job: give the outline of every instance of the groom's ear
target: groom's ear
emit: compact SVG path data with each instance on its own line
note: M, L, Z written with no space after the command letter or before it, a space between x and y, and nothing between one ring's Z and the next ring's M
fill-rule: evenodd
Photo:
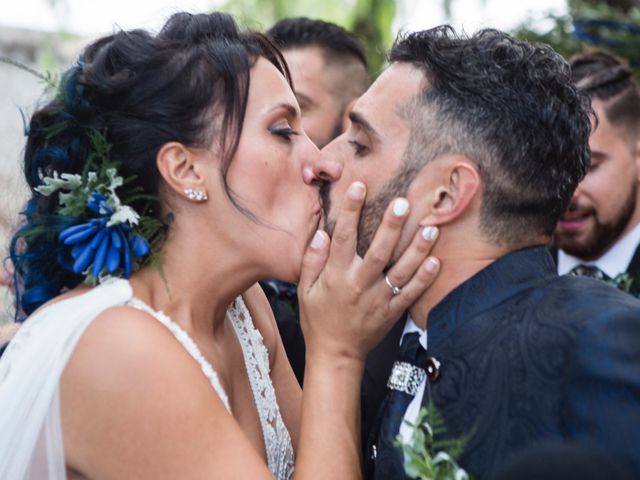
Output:
M427 213L420 223L422 225L431 225L436 226L449 224L468 214L472 208L480 206L481 178L478 170L474 163L464 156L457 155L437 160L435 181L432 185L432 189L426 200L428 204L426 209Z
M207 182L204 173L205 172L203 157L207 157L207 152L187 147L181 143L177 142L168 142L161 147L156 157L156 162L159 172L169 189L180 196L184 198L184 191L188 188L203 191L207 191Z

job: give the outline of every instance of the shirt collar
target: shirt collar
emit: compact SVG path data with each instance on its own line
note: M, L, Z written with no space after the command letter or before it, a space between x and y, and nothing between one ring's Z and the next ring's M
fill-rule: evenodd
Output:
M634 228L621 238L603 255L599 258L593 261L585 261L570 255L561 250L558 250L558 273L562 275L569 272L578 265L591 265L597 267L610 277L614 278L618 275L626 271L640 242L640 222Z
M414 332L418 332L420 334L419 341L422 347L427 351L427 331L423 330L419 327L417 325L411 317L412 316L408 315L400 340L399 344L401 344L405 336L406 335Z
M557 276L555 264L546 247L537 246L511 252L499 258L453 290L438 304L431 311L428 316L429 342L434 347L450 335L459 327L479 313L489 310L520 292L533 287L541 283L546 283L551 279Z

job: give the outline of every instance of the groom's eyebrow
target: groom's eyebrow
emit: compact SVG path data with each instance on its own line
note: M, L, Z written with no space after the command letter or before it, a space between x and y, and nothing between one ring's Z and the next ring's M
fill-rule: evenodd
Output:
M353 124L355 124L359 126L365 130L370 134L378 139L380 138L380 136L370 123L369 121L364 118L361 114L355 111L351 111L349 114L349 118Z

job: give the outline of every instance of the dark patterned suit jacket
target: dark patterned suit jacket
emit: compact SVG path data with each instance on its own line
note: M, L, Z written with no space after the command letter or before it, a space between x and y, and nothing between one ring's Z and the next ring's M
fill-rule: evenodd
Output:
M537 443L564 439L609 451L640 478L640 301L600 281L583 278L557 276L552 258L544 247L537 247L511 253L501 258L455 289L430 313L428 321L428 353L441 361L439 378L428 386L428 394L445 418L450 436L457 437L471 434L460 464L478 479L488 478L511 455ZM363 385L363 436L368 437L374 421L376 405L385 396L384 387L402 331L402 326L395 328L369 357Z

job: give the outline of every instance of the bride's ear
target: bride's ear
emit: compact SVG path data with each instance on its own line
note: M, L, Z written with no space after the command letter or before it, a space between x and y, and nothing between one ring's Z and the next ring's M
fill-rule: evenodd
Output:
M174 191L177 195L193 200L201 201L206 200L207 194L207 182L204 174L204 164L202 157L203 155L193 150L178 142L170 142L163 145L159 151L156 158L157 167L168 188Z

